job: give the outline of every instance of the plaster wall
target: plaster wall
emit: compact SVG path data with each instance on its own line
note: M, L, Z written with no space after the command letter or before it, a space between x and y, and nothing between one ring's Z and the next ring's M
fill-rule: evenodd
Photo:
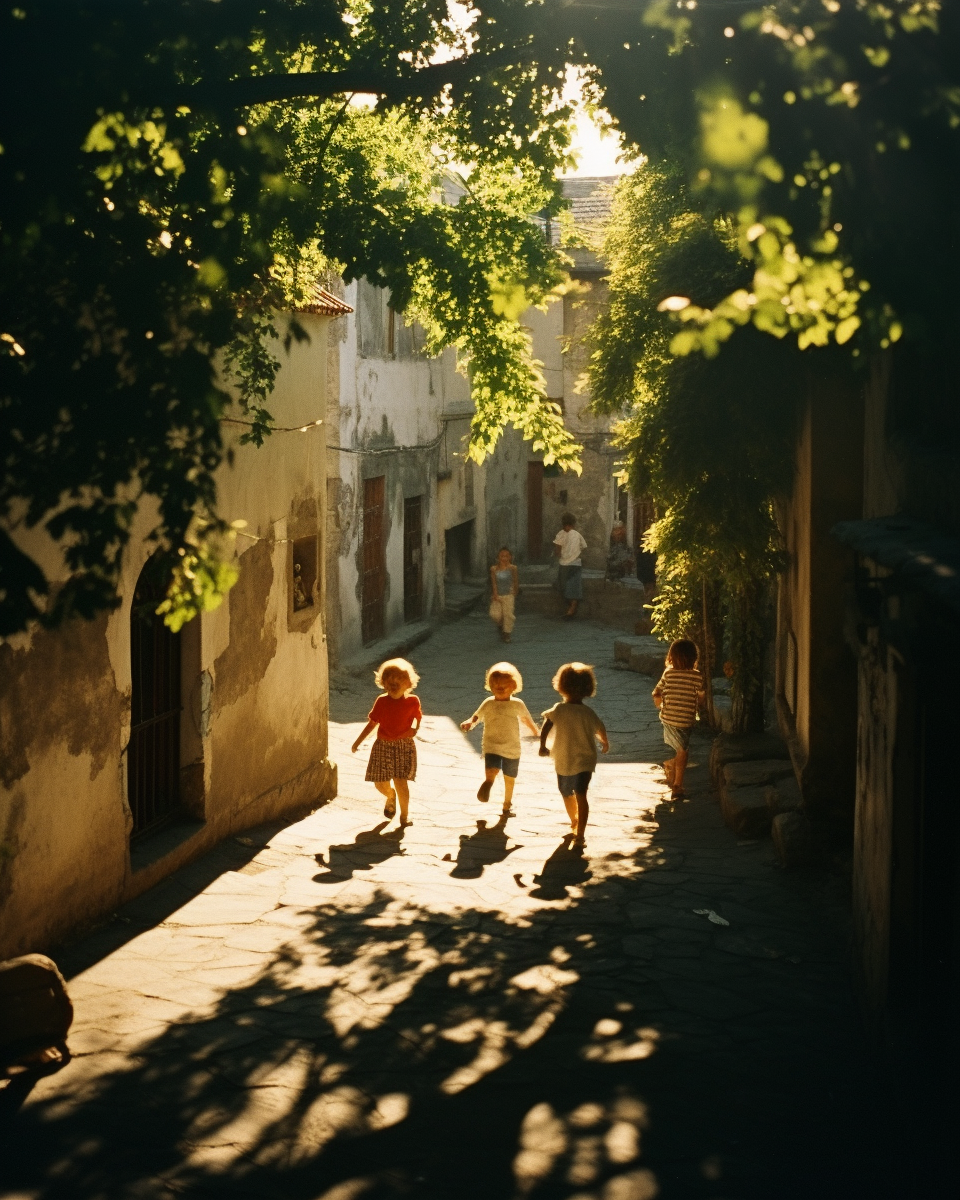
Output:
M863 412L861 391L829 377L813 377L798 437L792 495L781 513L790 564L779 585L777 652L777 688L779 721L787 738L807 808L849 830L852 826L855 779L857 660L845 636L845 613L842 599L850 577L850 554L829 535L836 522L861 517L863 500Z
M336 321L336 387L328 392L328 623L333 663L349 662L364 651L361 626L364 480L384 477L385 507L384 523L386 567L384 626L386 638L394 637L404 627L403 564L404 501L421 496L423 618L435 617L444 606L446 575L453 565L446 560L447 531L455 530L455 542L469 542L469 560L464 573L458 552L455 574L485 574L491 536L518 536L523 524L516 518L525 483L526 461L520 435L507 433L488 462L480 466L465 458L473 408L467 378L458 370L455 353L449 349L435 359L425 356L421 331L390 311L388 292L361 280L342 289L355 314Z
M545 543L550 543L561 526L561 516L569 510L577 517L577 527L588 544L582 560L586 569L605 570L615 512L616 487L612 476L617 455L609 440L610 418L589 413L591 396L582 379L589 363L588 330L609 298L607 284L599 275L579 280L579 285L544 315L530 316L535 356L546 364L559 362L560 398L566 426L584 446L581 475L569 472L545 475L543 489L543 522Z
M121 607L90 622L75 620L54 631L36 629L0 645L0 957L49 948L74 930L92 922L228 834L278 815L305 809L335 791L335 770L326 759L327 668L318 570L318 597L311 608L293 613L291 539L321 534L324 514L324 449L322 427L305 433L274 434L261 449L239 445L240 427L225 427L236 458L217 474L221 516L249 522L237 545L240 580L219 609L187 625L182 634L181 778L188 819L130 845L131 815L126 793L131 691L130 610L137 579L151 547L144 541L156 517L146 504L139 513L121 579ZM284 356L271 406L278 425L304 425L322 414L327 353L325 318L304 316L311 340ZM57 548L38 535L21 540L26 550L36 552L52 580L64 577Z

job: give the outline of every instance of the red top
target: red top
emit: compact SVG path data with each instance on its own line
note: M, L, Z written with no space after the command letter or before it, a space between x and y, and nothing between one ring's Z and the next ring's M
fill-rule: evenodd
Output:
M369 720L378 724L377 738L388 740L396 740L411 730L414 722L422 717L422 709L418 698L412 694L395 700L387 695L380 695L368 715Z

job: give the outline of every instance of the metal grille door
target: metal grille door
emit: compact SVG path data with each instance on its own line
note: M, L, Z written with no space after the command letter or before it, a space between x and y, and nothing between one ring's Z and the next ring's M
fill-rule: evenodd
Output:
M132 723L128 755L128 798L134 821L132 835L136 836L161 825L180 809L181 637L168 629L154 611L164 592L151 577L149 562L138 582L131 613Z
M364 480L364 498L362 536L362 552L363 566L361 621L362 637L365 644L384 637L384 605L386 582L386 567L384 523L385 476L380 476Z
M421 620L423 615L422 572L422 496L416 496L404 500L403 560L404 580L404 617L407 622Z

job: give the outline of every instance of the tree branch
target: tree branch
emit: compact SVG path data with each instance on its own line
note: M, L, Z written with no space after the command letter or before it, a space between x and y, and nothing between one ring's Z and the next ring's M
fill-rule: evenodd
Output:
M380 65L349 67L342 70L255 76L213 83L204 80L190 88L190 99L205 102L225 102L236 107L307 97L322 98L351 92L381 95L391 100L429 97L439 94L446 86L461 87L494 67L511 63L518 64L528 58L530 51L520 47L504 47L490 53L435 63L407 74L388 72Z

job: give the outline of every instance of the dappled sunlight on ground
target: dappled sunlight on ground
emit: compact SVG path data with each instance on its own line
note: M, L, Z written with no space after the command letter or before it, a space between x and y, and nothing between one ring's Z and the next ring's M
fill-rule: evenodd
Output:
M655 1196L709 1200L855 1194L810 1188L815 1180L860 1178L837 1131L863 1106L862 1074L832 901L822 882L778 873L767 844L739 844L721 827L702 766L691 769L691 803L668 805L656 762L664 755L646 679L612 669L612 632L591 626L519 625L512 652L528 683L523 697L536 715L552 703L548 680L576 636L580 656L598 663L598 709L610 728L613 753L597 769L585 851L573 848L551 765L526 741L512 818L500 818L501 784L486 805L474 799L482 774L478 734L465 737L457 726L481 700L483 669L499 652L486 622L470 618L439 633L415 654L426 716L407 829L382 818L382 798L363 779L367 755L348 750L375 695L368 682L342 679L334 698L330 753L340 766L340 796L305 820L236 838L125 908L121 920L63 956L77 1013L71 1066L37 1085L16 1121L12 1181L18 1195L69 1199L190 1196L302 1200L392 1200L651 1200Z

